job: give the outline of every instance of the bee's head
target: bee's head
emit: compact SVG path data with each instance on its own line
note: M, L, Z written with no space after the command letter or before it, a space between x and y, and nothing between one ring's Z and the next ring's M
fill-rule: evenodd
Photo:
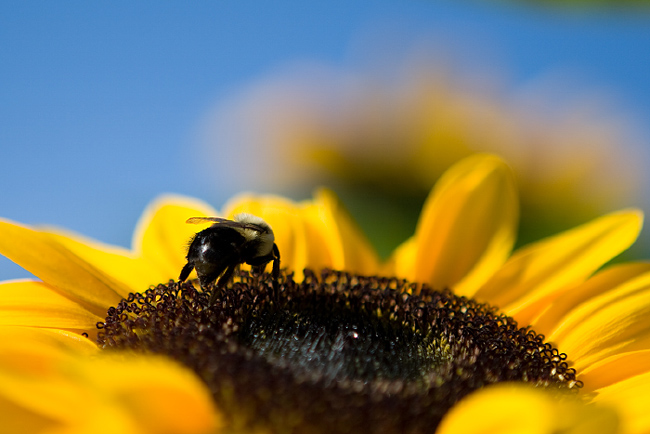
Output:
M260 217L246 213L235 214L233 220L241 224L255 226L255 229L246 227L239 229L240 232L248 241L257 240L259 244L258 256L264 256L269 254L273 248L275 240L273 231L270 225Z

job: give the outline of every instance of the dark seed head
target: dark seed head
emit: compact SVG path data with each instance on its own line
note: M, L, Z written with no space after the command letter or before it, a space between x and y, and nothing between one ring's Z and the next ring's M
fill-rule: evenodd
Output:
M283 276L277 295L268 276L257 279L244 272L237 281L221 292L215 305L208 306L209 295L198 291L189 283L160 285L141 294L132 294L109 312L105 323L100 323L99 344L104 347L133 349L165 354L191 367L208 385L218 406L229 416L232 430L264 429L273 432L330 433L432 433L447 410L465 395L488 384L505 381L524 381L538 387L577 390L581 385L561 354L532 330L518 327L513 319L497 313L494 308L445 291L439 292L423 287L418 295L409 295L416 286L402 280L358 276L326 270L318 277L306 269L304 282L296 283L291 276Z

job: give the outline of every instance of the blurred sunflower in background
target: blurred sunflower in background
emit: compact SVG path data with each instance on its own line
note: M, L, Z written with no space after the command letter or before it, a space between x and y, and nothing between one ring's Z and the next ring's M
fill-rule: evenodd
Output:
M385 63L356 72L342 72L320 66L296 67L273 78L268 78L218 107L208 119L202 155L212 155L215 162L225 155L252 169L248 181L250 188L268 188L301 197L317 185L330 185L348 206L384 259L410 233L429 189L448 166L473 153L487 152L502 156L514 169L521 197L521 223L518 241L521 246L617 208L642 203L646 157L629 116L593 91L579 94L576 87L558 80L541 80L507 91L486 73L479 77L445 60L435 62L419 55L387 67Z
M516 432L545 433L570 432L641 433L649 431L645 400L650 394L650 326L646 320L650 305L650 264L626 263L596 271L635 241L642 227L642 212L632 209L607 214L570 230L513 251L520 209L513 171L498 157L477 153L448 168L428 196L414 233L383 263L332 192L320 189L311 200L296 203L278 196L241 195L228 203L220 213L199 200L168 195L152 203L139 222L130 250L101 244L66 231L30 228L7 220L0 223L0 252L41 278L0 284L0 414L4 427L15 433L129 432L134 433L295 432L431 432L446 433ZM197 228L183 223L190 217L213 215L231 216L240 212L256 213L273 227L283 260L279 292L274 292L270 274L252 275L244 270L220 293L215 305L208 305L208 295L189 283L174 282L185 261L185 245Z

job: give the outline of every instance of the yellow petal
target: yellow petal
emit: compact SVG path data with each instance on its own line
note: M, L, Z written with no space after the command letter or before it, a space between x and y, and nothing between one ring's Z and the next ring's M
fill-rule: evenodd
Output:
M108 307L118 302L122 298L120 294L129 291L122 284L94 267L67 248L49 233L38 231L4 220L0 220L0 253L7 257L49 284L54 286L63 292L69 297L97 315L103 315Z
M579 373L579 379L584 382L583 392L591 392L606 387L610 386L638 375L647 374L650 370L650 348L644 350L629 352L608 357L597 362L587 367Z
M618 417L613 410L602 405L597 407L585 405L571 397L567 396L560 400L556 396L545 391L518 384L501 383L480 390L470 395L454 406L444 418L435 434L491 434L495 433L506 434L555 434L560 432L575 434L600 434L617 433Z
M311 212L306 218L313 217L316 223L315 228L319 229L331 254L332 262L329 266L338 270L343 270L363 274L374 274L378 272L378 258L374 250L359 228L332 191L325 189L319 189L314 196L314 206L308 208Z
M424 205L416 231L417 249L414 280L430 284L435 288L453 287L460 295L470 295L496 271L508 257L514 243L518 217L518 204L514 180L511 171L502 160L490 155L475 155L459 162L446 172L437 184Z
M415 274L415 260L417 252L417 241L414 235L395 249L386 263L383 268L383 274L387 276L394 276L405 279L412 279Z
M596 219L591 222L555 236L527 246L516 252L503 266L476 294L476 298L498 306L510 315L514 315L528 304L551 294L558 295L566 289L583 281L605 263L626 249L636 240L642 224L642 212L635 210L630 210L610 214Z
M58 230L50 233L55 239L80 258L120 283L120 288L116 288L122 297L127 297L129 292L142 292L151 286L160 283L166 283L171 277L145 258L139 257L129 250L95 241L67 231Z
M520 321L520 324L532 324L536 331L549 336L560 326L566 317L580 306L592 299L644 274L650 273L650 263L627 263L612 266L599 272L583 283L565 292L551 302L546 302L547 308L536 318L529 321ZM522 319L518 314L516 320Z
M185 197L168 195L158 198L149 205L138 222L133 238L133 248L135 256L141 256L160 272L164 279L177 279L180 272L186 261L187 245L194 234L205 227L185 223L189 217L217 216L217 211L202 201Z
M621 416L621 432L625 434L640 434L650 432L650 413L647 408L650 408L650 372L642 375L638 375L628 379L598 390L598 395L593 399L596 403L615 407Z
M24 326L79 330L80 332L93 333L96 329L95 324L104 319L90 312L61 294L54 287L42 282L25 280L0 283L0 326Z
M572 311L564 320L547 338L555 343L575 361L577 370L587 365L593 360L599 360L622 351L640 340L646 340L650 334L650 323L647 319L650 315L650 273L645 273L620 285L616 288L591 299Z

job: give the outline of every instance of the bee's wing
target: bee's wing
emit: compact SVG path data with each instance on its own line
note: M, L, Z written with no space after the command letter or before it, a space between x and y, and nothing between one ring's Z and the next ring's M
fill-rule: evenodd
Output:
M206 223L206 222L218 224L222 226L235 228L248 229L254 230L260 232L264 232L264 229L259 226L255 224L249 223L243 223L223 218L215 217L192 217L187 220L186 223L191 224L195 224Z
M186 219L186 223L191 224L197 224L210 222L215 223L221 223L230 222L230 220L222 218L216 217L192 217L187 220Z

